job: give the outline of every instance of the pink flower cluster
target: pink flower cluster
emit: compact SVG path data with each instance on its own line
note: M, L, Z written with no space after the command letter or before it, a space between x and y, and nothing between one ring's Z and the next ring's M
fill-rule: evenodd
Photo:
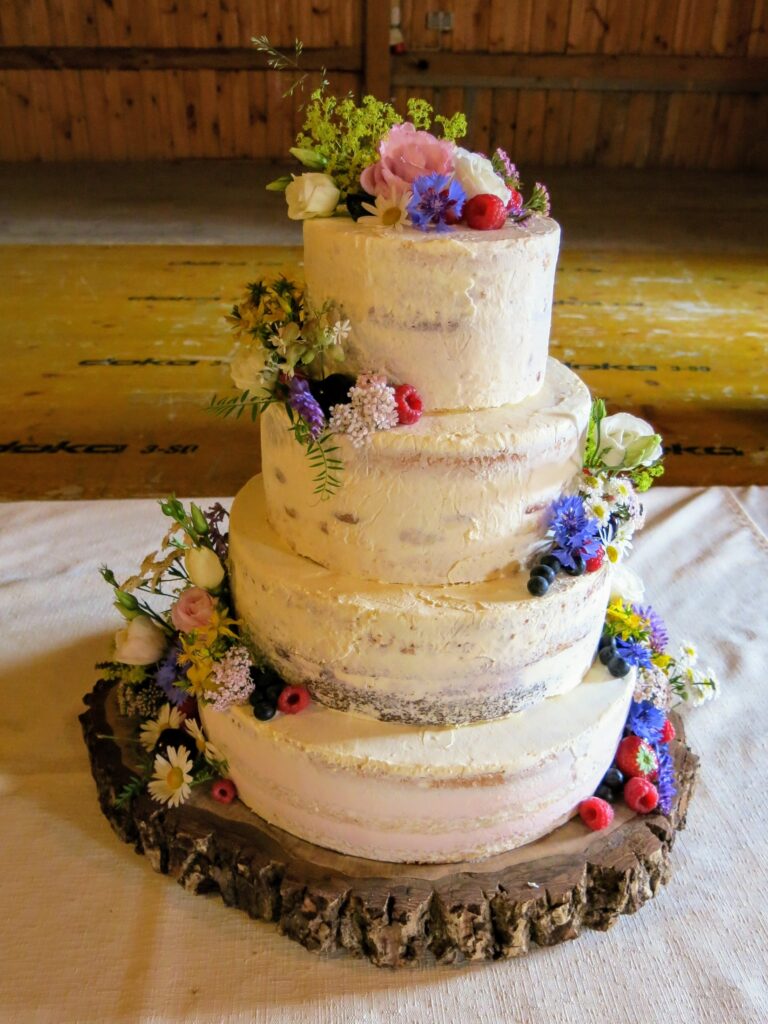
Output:
M434 173L446 174L452 172L455 144L448 140L438 139L428 132L416 129L413 124L406 122L392 127L379 146L380 159L362 172L360 181L364 190L372 195L397 199L410 190L414 182L420 177Z

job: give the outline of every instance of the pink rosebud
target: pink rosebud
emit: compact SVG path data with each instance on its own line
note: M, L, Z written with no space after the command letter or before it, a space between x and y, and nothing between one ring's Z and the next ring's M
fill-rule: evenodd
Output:
M394 199L402 196L419 177L433 173L452 173L453 161L456 148L454 143L445 139L439 139L425 131L416 130L413 124L407 122L392 127L379 144L380 160L364 169L360 179L362 188L370 194Z
M171 610L171 619L175 628L181 632L190 632L209 625L214 607L214 601L210 594L202 588L193 586L183 591Z

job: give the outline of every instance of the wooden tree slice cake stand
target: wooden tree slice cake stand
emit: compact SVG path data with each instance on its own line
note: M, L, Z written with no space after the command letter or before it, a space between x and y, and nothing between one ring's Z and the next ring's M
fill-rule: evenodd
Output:
M164 809L144 793L118 809L115 798L132 776L127 724L118 715L111 683L101 680L84 700L89 709L80 716L102 811L120 838L146 855L155 871L172 876L191 893L219 893L226 905L242 909L253 918L276 922L280 931L310 950L324 953L345 950L381 966L397 967L429 962L489 961L523 955L532 944L548 946L577 937L584 928L608 930L622 914L637 912L671 877L670 854L677 831L683 828L699 762L685 743L680 719L673 717L678 738L673 743L678 792L671 814L635 815L619 803L613 825L602 832L589 832L578 818L538 841L512 852L464 864L420 865L384 863L339 854L308 843L267 824L237 801L225 806L210 798L207 786L194 790L191 799L179 809Z

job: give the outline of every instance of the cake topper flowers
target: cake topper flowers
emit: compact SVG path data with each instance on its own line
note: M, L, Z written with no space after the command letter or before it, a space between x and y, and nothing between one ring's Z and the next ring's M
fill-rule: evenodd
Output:
M460 111L449 117L436 113L428 100L412 97L407 100L405 118L389 103L366 94L358 104L351 95L340 98L327 93L327 81L312 92L305 108L305 121L289 153L306 169L301 173L283 176L268 184L267 189L285 192L289 219L302 220L349 214L366 226L402 229L405 225L424 231L446 231L460 223L463 209L467 212L463 225L478 230L496 230L510 220L520 222L535 214L548 215L550 203L546 188L537 182L528 200L523 200L520 174L503 149L497 149L490 158L457 145L468 132L466 115ZM297 43L295 58L279 53L264 36L252 40L259 50L268 54L270 67L298 70L302 47ZM303 87L304 75L288 91ZM470 205L476 198L484 201Z

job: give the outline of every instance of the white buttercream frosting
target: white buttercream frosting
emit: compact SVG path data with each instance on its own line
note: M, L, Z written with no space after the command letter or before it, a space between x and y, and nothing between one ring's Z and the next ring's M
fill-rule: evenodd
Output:
M607 569L579 577L559 576L545 597L531 597L524 572L479 583L429 587L413 584L386 584L334 572L292 552L267 524L261 477L255 477L240 491L233 505L230 532L233 593L238 614L253 642L289 681L307 684L316 699L341 710L352 709L381 718L415 722L462 722L496 717L576 687L594 656L607 602L609 579Z
M591 795L612 760L624 724L634 685L633 675L618 681L596 664L583 682L567 695L541 702L534 708L493 721L458 727L427 728L379 721L314 705L296 716L279 716L268 723L257 721L247 706L221 713L207 707L201 711L206 732L226 758L240 797L251 809L271 823L314 843L357 856L400 862L444 862L478 858L529 843L571 817L582 799Z
M295 551L339 572L370 580L435 584L477 581L520 570L540 547L546 530L546 510L579 472L590 403L589 391L574 373L555 360L549 360L544 385L536 395L515 405L471 412L424 415L416 424L374 433L369 446L356 449L343 434L336 439L343 464L342 485L329 501L321 501L314 495L316 472L291 430L284 408L273 405L262 418L262 465L269 523Z
M460 227L445 233L365 227L345 217L308 221L304 225L304 266L309 297L316 306L333 299L351 322L352 332L346 344L343 368L354 374L368 370L383 372L394 383L410 383L420 391L428 410L477 409L517 403L539 390L543 382L548 349L553 285L560 233L558 224L549 218L534 216L523 225L511 224L498 231L478 231Z

